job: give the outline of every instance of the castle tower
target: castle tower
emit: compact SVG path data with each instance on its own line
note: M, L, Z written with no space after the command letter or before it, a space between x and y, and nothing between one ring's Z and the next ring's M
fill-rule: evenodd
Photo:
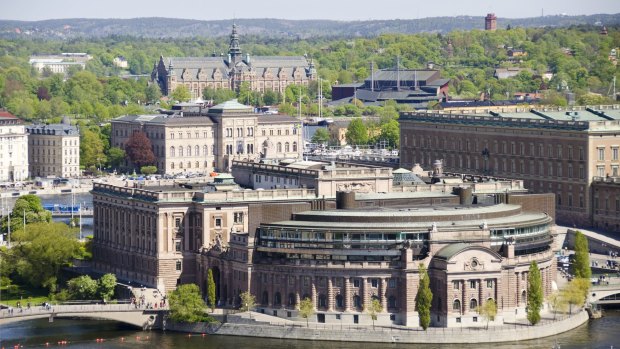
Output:
M489 13L485 18L485 30L495 31L497 28L497 18L495 14L493 13Z

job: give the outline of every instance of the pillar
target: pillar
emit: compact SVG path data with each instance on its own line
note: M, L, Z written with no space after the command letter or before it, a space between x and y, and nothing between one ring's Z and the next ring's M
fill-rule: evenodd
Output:
M387 312L387 282L385 277L383 278L381 278L381 288L380 295L381 303L383 310L383 312Z
M270 273L266 275L268 279L267 281L268 287L267 286L268 292L268 307L272 308L271 307L273 306L274 288L274 274Z
M362 277L362 293L363 291L362 297L363 307L365 308L369 306L370 304L370 294L368 284L368 278L366 277Z
M296 276L296 290L295 294L296 308L300 308L299 307L301 300L300 295L302 291L302 276L298 276L300 275Z
M352 301L351 283L349 277L345 277L344 280L344 299L345 311L348 311L347 312L351 311Z
M313 309L317 310L317 305L318 301L316 283L316 278L315 276L311 276L311 296L313 307Z
M327 277L327 298L328 306L327 310L329 311L333 311L334 307L335 300L334 298L333 283L331 275L330 277Z

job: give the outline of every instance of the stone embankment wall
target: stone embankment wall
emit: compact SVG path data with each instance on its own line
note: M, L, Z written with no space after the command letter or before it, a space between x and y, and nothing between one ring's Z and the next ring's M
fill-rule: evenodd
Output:
M343 326L311 323L309 327L301 323L286 323L272 324L265 322L242 323L230 322L215 325L197 324L171 324L165 327L168 330L186 332L238 336L304 340L375 342L388 343L392 342L413 343L480 343L520 341L546 337L569 331L584 324L588 321L588 315L584 310L572 316L554 321L545 321L535 326L519 324L513 326L508 324L487 328L429 328L426 332L419 328L404 328L361 326Z

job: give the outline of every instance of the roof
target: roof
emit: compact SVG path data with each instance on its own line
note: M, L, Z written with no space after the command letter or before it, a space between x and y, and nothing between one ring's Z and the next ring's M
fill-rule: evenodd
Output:
M117 122L140 123L149 124L172 125L212 125L214 122L207 116L188 116L184 117L177 114L171 115L159 114L157 115L127 115L116 118L112 121Z
M79 136L79 131L77 127L69 125L63 124L52 124L48 125L44 124L26 125L26 130L29 134L34 135L46 135L69 136Z
M277 114L267 115L262 115L262 114L257 116L258 122L259 124L278 123L283 123L287 122L292 123L300 123L302 122L298 119L294 117L286 115Z
M399 79L401 81L425 81L430 80L434 78L439 75L439 70L431 70L423 69L419 70L403 69L398 70L396 69L382 69L374 72L373 76L373 80L378 81L382 80L387 81L395 80ZM369 81L370 77L366 80Z
M448 260L466 250L471 249L481 249L485 250L489 253L495 255L499 259L501 259L501 256L492 250L480 245L476 245L465 243L454 243L444 247L435 254L432 258L437 258L441 259Z

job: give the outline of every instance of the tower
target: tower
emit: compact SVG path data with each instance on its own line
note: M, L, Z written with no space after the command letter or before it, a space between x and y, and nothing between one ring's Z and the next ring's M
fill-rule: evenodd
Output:
M238 59L241 59L241 56L242 52L239 43L239 36L237 32L237 28L236 24L233 23L232 32L230 36L229 52L230 62L231 66L234 66Z
M485 30L489 30L494 31L497 29L497 18L495 14L493 13L489 13L485 18Z

